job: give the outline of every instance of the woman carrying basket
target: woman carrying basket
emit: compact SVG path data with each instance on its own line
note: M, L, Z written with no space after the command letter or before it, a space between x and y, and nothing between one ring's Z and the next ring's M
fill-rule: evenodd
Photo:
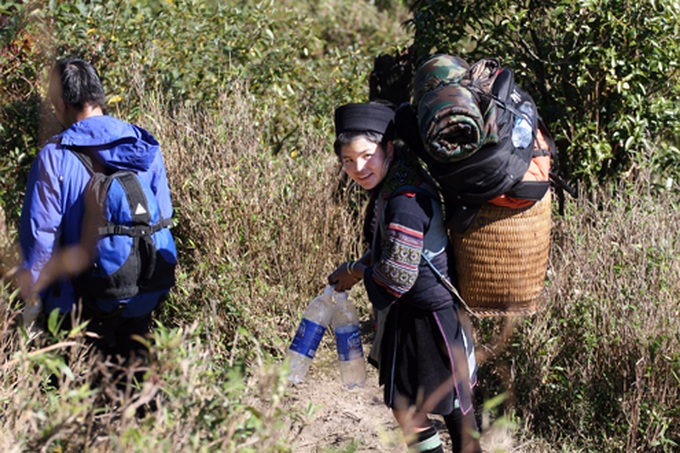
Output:
M444 280L449 279L450 248L444 224L437 190L414 156L395 139L394 109L380 103L342 105L335 112L335 150L347 175L371 194L363 230L370 250L357 261L343 263L327 278L337 291L346 291L362 279L377 316L378 331L369 360L379 368L380 384L384 386L384 402L392 411L410 447L420 452L443 452L443 447L438 433L428 418L428 414L442 414L451 437L454 452L480 452L472 401L472 389L476 381L476 367L469 320Z

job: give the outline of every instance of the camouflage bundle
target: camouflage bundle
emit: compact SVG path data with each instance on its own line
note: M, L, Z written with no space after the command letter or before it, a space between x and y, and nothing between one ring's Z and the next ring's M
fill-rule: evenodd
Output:
M488 92L490 86L500 66L491 64L476 65L471 68L464 60L454 56L439 54L429 58L419 67L414 76L414 95L413 104L418 112L418 129L427 153L435 160L441 162L455 162L470 156L486 145L498 143L498 133L496 117L496 104L486 96L480 96L484 91ZM492 64L496 60L489 60Z

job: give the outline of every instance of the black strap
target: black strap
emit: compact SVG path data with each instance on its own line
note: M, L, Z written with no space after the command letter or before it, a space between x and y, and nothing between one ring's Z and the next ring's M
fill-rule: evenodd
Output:
M174 225L172 219L163 219L154 225L137 225L133 226L117 225L109 222L105 227L100 227L98 231L100 235L124 235L132 237L139 237L150 236L164 228L168 227L169 228Z
M78 147L67 147L81 162L85 167L90 175L93 175L98 172L102 173L108 176L109 175L113 174L116 170L99 163L98 167L101 167L101 172L99 169L95 169L95 163L88 148Z
M76 150L71 148L69 148L73 153L83 164L91 175L95 174L94 170L92 160L90 156L81 151Z
M127 198L132 217L133 224L140 225L148 225L151 221L149 209L146 196L136 174L129 171L119 171L114 174L113 178L117 179L123 187Z
M157 257L156 248L150 236L145 236L140 239L139 242L140 253L144 264L142 268L142 274L140 277L140 285L146 286L153 276L155 271L158 260Z
M469 306L463 298L458 290L448 278L442 274L439 270L434 264L425 254L421 254L422 258L428 265L433 272L442 283L460 302L466 311L471 315L478 318L479 316L471 310Z
M558 151L551 133L543 121L539 116L538 127L549 146L552 163L552 168L549 174L549 179L551 183L555 188L558 199L558 208L560 215L564 215L564 209L565 199L564 192L566 192L570 195L575 198L578 196L576 192L559 174L559 158Z
M535 201L541 200L548 190L550 186L550 181L521 181L505 194L508 196L521 199Z

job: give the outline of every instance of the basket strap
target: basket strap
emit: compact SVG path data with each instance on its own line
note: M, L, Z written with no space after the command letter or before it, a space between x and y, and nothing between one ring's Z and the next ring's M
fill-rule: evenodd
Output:
M465 301L457 289L448 278L441 273L431 260L427 257L425 253L421 253L422 257L434 273L440 279L442 283L454 296L458 298L465 310L472 316L476 318L481 318L478 314L472 311L469 306Z
M424 234L424 246L421 255L423 259L446 288L459 300L466 311L472 316L476 318L481 318L476 313L472 311L457 289L447 277L442 274L432 261L432 258L444 252L449 240L445 228L436 228L429 230ZM410 191L426 195L432 200L433 208L433 213L435 221L430 224L443 226L443 214L441 208L439 197L420 187L409 185L403 185L392 193ZM384 227L384 205L379 206L380 212L379 227L382 231Z

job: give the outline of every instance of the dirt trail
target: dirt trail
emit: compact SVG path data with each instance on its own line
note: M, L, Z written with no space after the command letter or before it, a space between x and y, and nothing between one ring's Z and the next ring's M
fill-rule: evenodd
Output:
M363 452L406 453L406 449L398 427L391 413L383 403L383 388L378 386L377 370L367 364L368 380L363 388L348 390L341 386L336 361L335 351L327 346L320 348L304 382L290 387L287 404L297 411L308 414L302 420L295 422L291 430L293 451L297 453ZM509 433L490 430L482 435L482 445L485 452L519 452L522 450L512 446L512 437ZM433 417L433 422L438 428L446 451L451 452L450 440L440 417ZM368 351L370 346L364 343L364 352Z
M378 380L376 370L368 365L368 378L365 387L348 390L341 386L337 369L333 363L325 357L317 357L305 381L290 388L289 401L291 406L308 414L305 419L296 424L292 431L296 437L293 442L293 451L301 453L316 453L332 451L377 452L406 452L397 425L390 412L383 403L382 388L378 388Z

